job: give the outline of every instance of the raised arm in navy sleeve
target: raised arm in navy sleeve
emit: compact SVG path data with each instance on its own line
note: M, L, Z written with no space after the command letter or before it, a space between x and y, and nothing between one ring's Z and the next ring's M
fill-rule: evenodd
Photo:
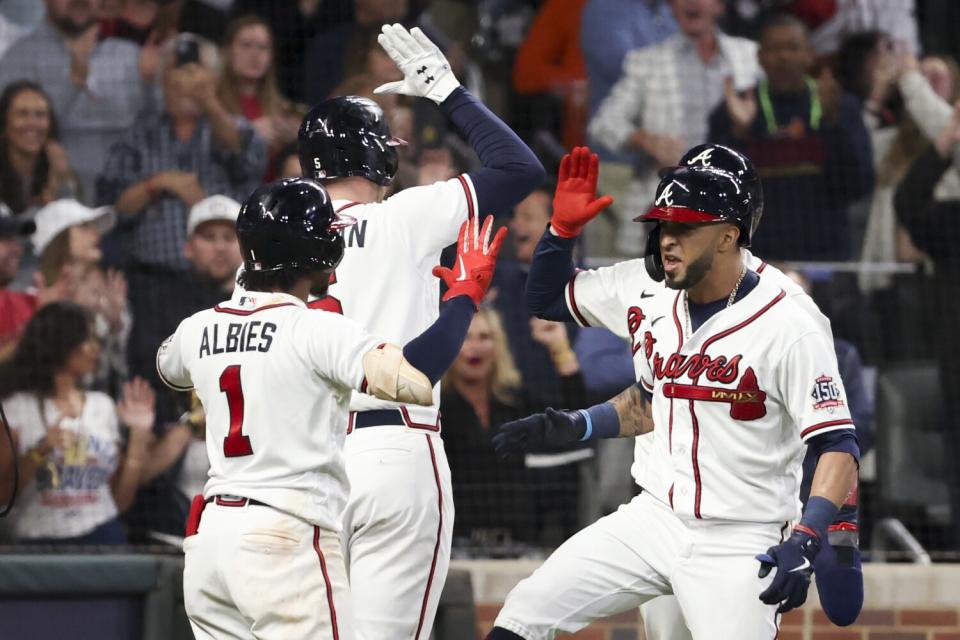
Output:
M464 135L477 154L483 166L468 173L476 192L479 212L483 214L491 213L501 215L510 213L515 205L543 183L545 176L545 171L538 159L522 140L503 122L463 87L459 87L445 100L440 104L441 109Z
M526 288L526 300L529 312L545 320L573 322L574 319L565 301L564 289L575 273L572 254L576 242L577 238L562 238L551 233L548 227L538 243L531 263Z

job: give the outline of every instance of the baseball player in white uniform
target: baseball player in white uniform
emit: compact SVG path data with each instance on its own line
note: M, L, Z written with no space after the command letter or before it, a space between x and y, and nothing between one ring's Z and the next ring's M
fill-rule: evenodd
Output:
M432 99L474 147L483 167L447 181L406 189L384 200L382 195L397 171L396 146L404 143L391 135L380 108L373 101L353 96L328 99L311 110L300 128L299 152L302 170L327 186L336 209L355 218L358 223L345 232L346 252L331 281L327 296L312 303L313 307L341 313L399 344L423 331L438 315L439 282L428 275L443 249L454 241L461 224L481 212L508 211L543 181L544 171L534 155L504 123L459 85L441 51L417 28L409 32L401 25L385 25L378 40L404 74L404 80L378 87L376 93L400 93ZM343 517L344 553L352 590L361 604L355 611L357 636L363 640L428 639L449 565L454 513L451 479L442 440L439 408L440 386L436 384L429 406L409 406L357 392L352 396L344 457L352 491Z
M241 209L236 226L246 268L241 278L246 294L186 318L158 350L157 365L162 380L176 390L195 389L205 409L207 450L212 468L203 495L194 498L185 539L184 595L187 612L196 638L354 638L352 607L338 529L349 489L342 452L351 390L364 391L376 397L412 405L430 406L436 381L456 355L477 305L489 284L503 232L490 242L491 217L480 231L477 219L463 225L458 244L458 269L436 272L450 285L437 321L403 347L369 333L356 322L338 314L307 309L308 294L322 294L345 249L341 230L354 221L336 213L324 188L310 179L289 179L267 185L254 192Z
M752 231L750 198L733 174L708 168L679 168L668 173L659 187L657 204L645 218L659 220L653 241L663 262L667 286L633 287L642 261L624 263L568 286L565 307L583 323L625 327L632 340L639 383L608 403L579 412L548 412L504 426L496 441L501 453L515 453L539 446L600 437L631 436L653 430L652 452L638 456L633 472L643 490L635 500L573 537L510 594L490 638L550 638L558 630L574 632L593 621L667 593L675 593L693 638L774 638L778 613L802 604L820 541L854 483L858 450L825 324L773 281L747 268L743 249ZM609 201L595 200L596 162L585 149L564 160L552 224L535 257L527 298L537 310L537 267L556 272L570 239ZM804 441L818 450L819 462L808 507L786 542L781 541L800 511L797 498ZM558 278L572 270L568 252ZM754 555L766 548L758 572Z

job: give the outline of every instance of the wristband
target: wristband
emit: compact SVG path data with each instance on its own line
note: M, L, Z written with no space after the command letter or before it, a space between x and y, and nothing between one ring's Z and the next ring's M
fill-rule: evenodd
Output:
M829 526L833 521L840 509L829 500L821 496L811 496L808 500L800 522L795 528L795 530L814 535L819 538L823 537Z
M592 419L588 411L582 409L577 411L584 417L586 424L584 435L580 439L580 441L586 441L590 439L593 433L593 424Z
M585 432L579 441L587 441L593 439L599 439L618 438L620 431L619 417L614 406L609 401L591 407L586 410L582 409L578 411L584 417L586 424Z

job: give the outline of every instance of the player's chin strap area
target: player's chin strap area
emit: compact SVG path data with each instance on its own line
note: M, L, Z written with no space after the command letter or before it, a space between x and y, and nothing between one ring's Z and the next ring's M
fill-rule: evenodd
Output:
M0 402L0 418L7 436L13 461L13 484L11 496L9 501L0 513L0 517L4 517L8 515L13 508L18 493L19 483L19 467L15 445L11 430L3 408L2 402Z

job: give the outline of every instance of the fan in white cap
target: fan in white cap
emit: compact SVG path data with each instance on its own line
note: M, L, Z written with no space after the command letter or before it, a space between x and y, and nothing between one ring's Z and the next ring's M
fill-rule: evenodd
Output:
M39 256L59 234L73 226L92 223L101 235L112 229L116 222L116 213L112 207L90 208L73 199L60 199L46 205L37 212L35 219L36 229L31 238L35 253Z

